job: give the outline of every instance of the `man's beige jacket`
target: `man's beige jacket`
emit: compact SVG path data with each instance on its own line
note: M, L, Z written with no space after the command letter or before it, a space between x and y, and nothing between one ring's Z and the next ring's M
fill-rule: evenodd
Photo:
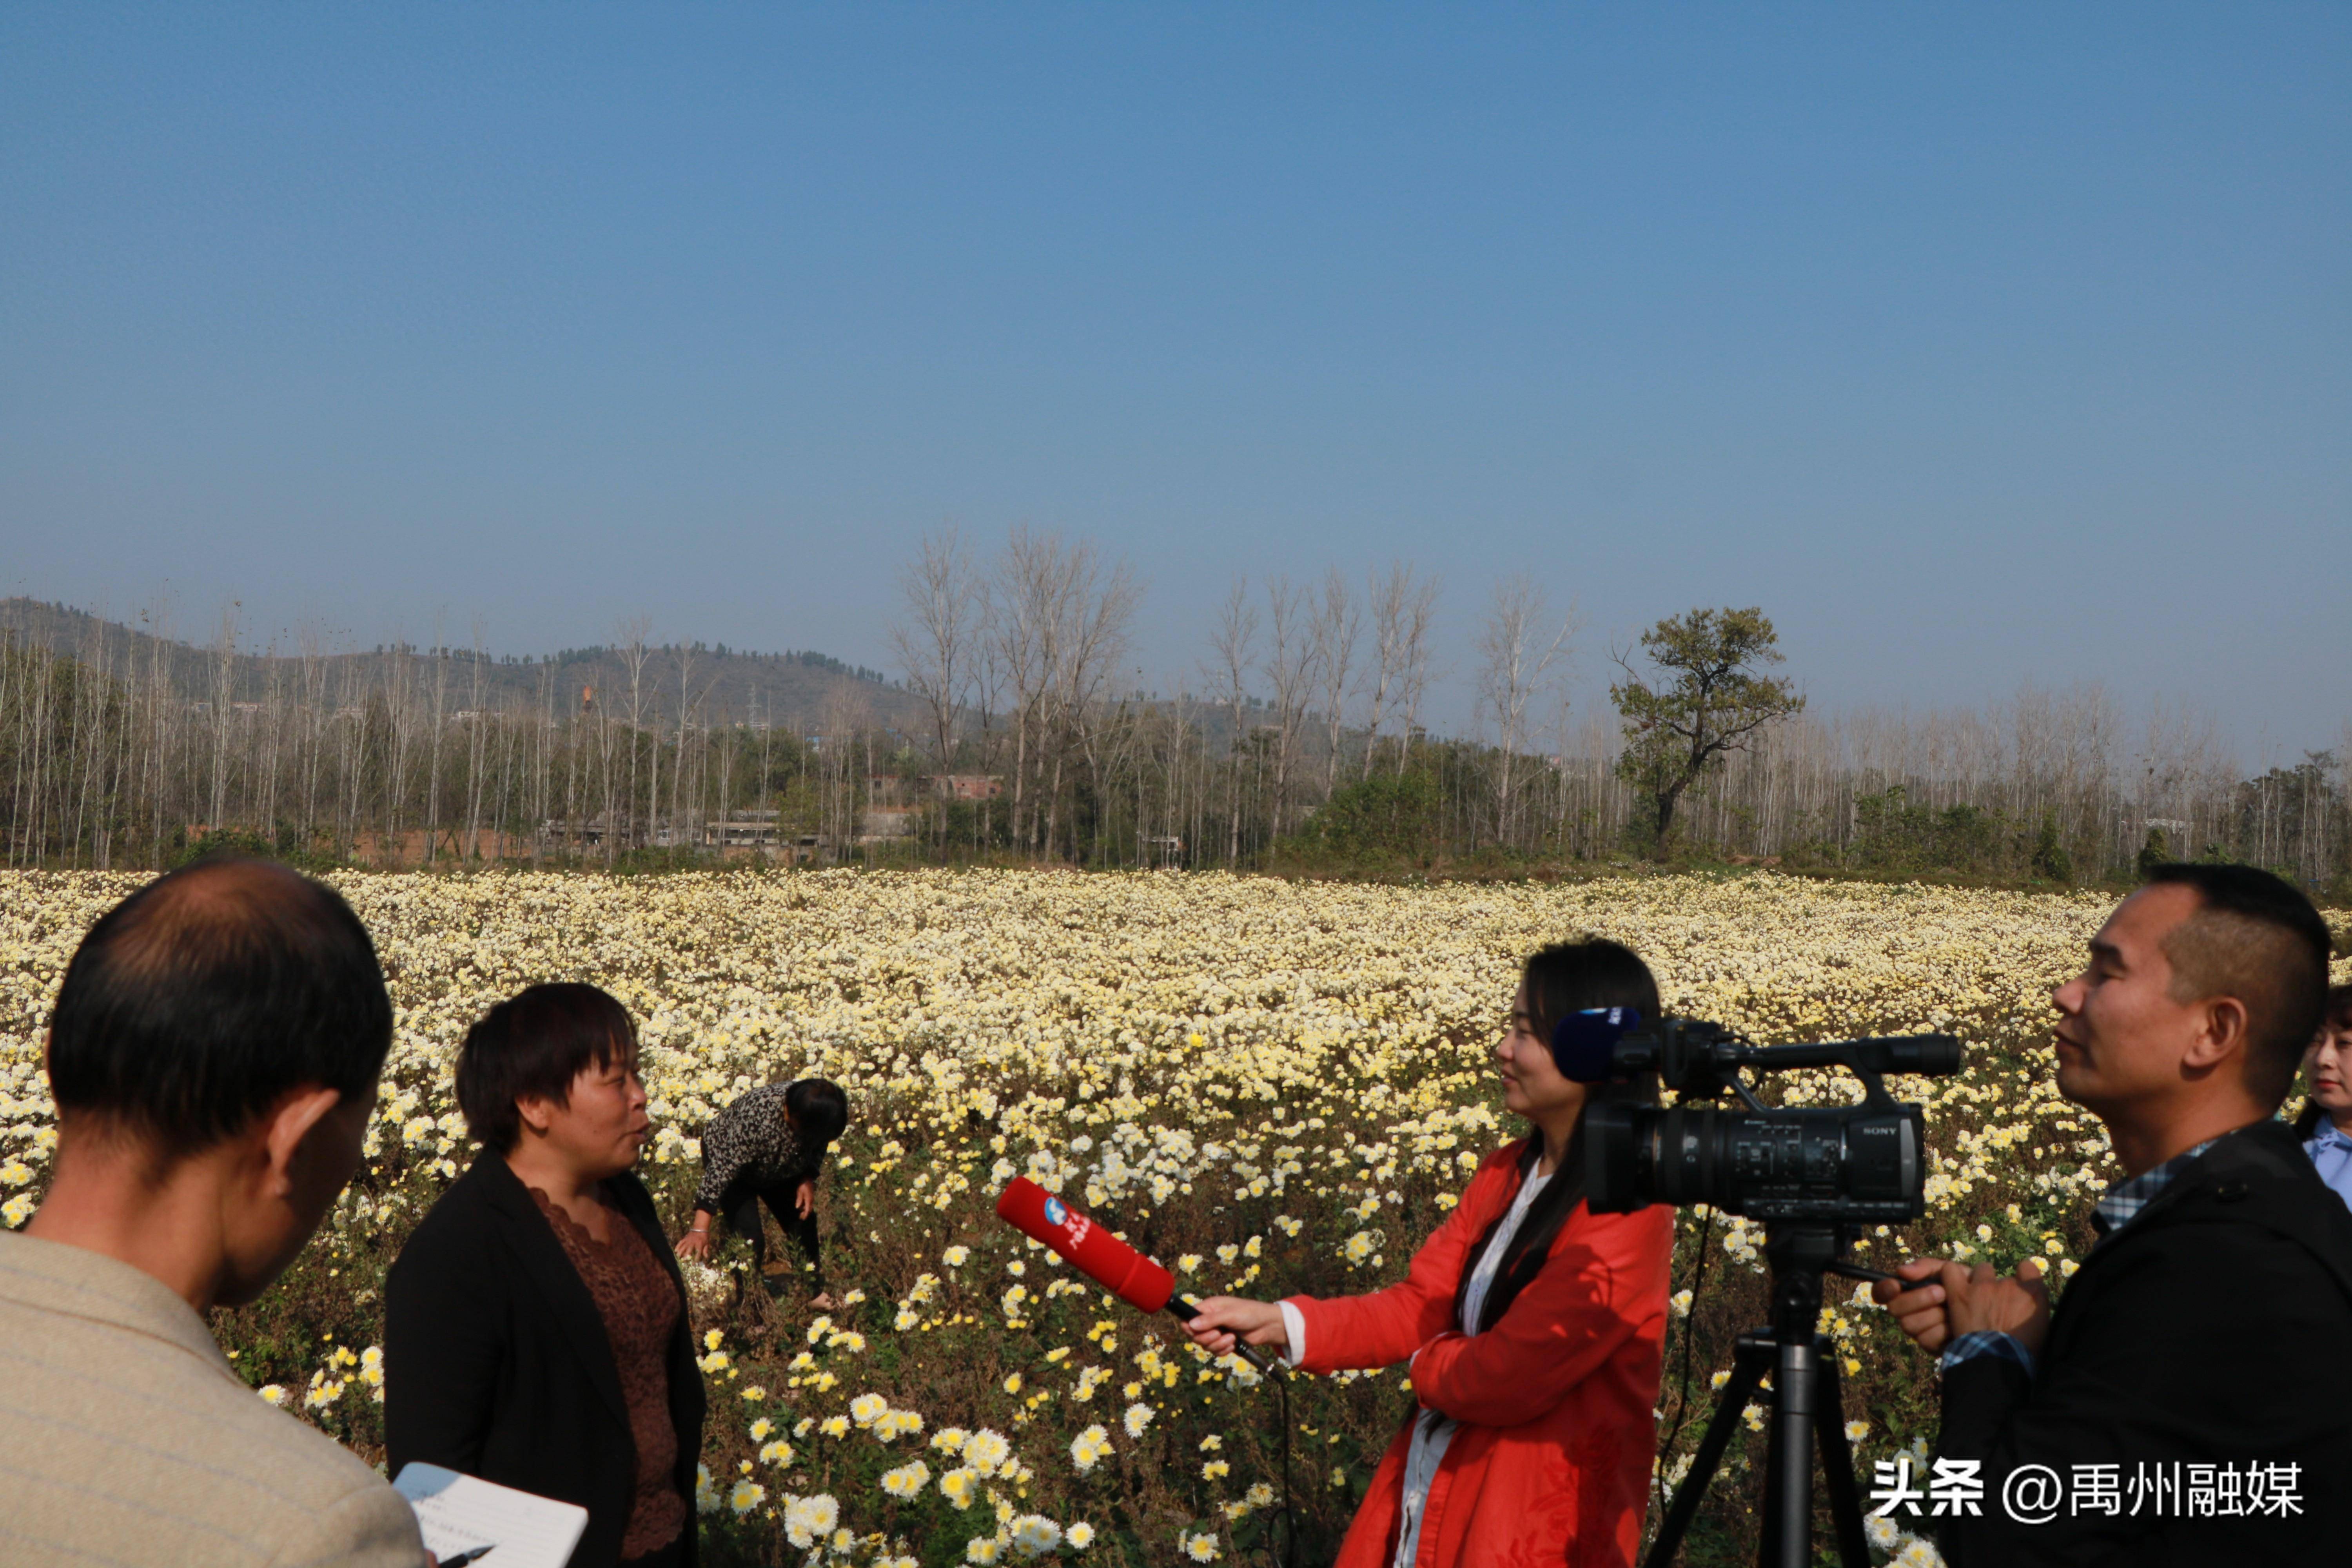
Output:
M0 1232L0 1565L127 1564L196 1568L349 1564L355 1568L420 1568L425 1560L415 1521L404 1500L367 1465L322 1434L270 1407L236 1375L194 1309L158 1280L128 1264L73 1247Z

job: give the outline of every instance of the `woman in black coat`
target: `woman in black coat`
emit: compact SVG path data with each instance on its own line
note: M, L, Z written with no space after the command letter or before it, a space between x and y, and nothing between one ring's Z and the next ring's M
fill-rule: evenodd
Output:
M592 985L541 985L498 1005L469 1031L458 1061L457 1098L485 1152L424 1218L386 1280L385 1416L390 1469L424 1461L588 1509L590 1521L571 1562L574 1568L689 1568L696 1561L694 1496L705 1406L682 1282L649 1194L630 1170L649 1131L633 1024L618 1002Z

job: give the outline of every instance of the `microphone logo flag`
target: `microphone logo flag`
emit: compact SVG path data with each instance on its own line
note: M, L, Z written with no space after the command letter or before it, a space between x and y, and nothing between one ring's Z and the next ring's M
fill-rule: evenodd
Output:
M1083 1213L1074 1209L1025 1177L1014 1177L1003 1192L996 1207L1000 1216L1055 1253L1106 1289L1143 1311L1153 1312L1166 1308L1175 1288L1172 1275L1109 1234Z

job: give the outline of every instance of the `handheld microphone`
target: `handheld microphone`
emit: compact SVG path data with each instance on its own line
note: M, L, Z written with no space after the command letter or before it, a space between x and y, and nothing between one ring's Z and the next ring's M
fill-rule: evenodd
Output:
M1641 1028L1643 1019L1638 1008L1611 1007L1570 1012L1555 1025L1549 1045L1559 1072L1569 1080L1588 1084L1608 1080L1613 1074L1612 1051L1619 1039Z
M1096 1222L1025 1177L1015 1177L1003 1190L995 1207L1000 1217L1044 1245L1109 1292L1147 1314L1163 1310L1187 1322L1198 1314L1192 1304L1174 1297L1174 1279L1168 1269L1137 1252ZM1236 1338L1234 1352L1262 1373L1272 1373L1263 1354Z

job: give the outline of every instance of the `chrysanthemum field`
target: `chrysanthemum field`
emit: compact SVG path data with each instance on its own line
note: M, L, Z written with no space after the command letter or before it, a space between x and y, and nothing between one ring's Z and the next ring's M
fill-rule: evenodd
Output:
M277 1289L215 1328L257 1391L377 1460L383 1274L415 1220L472 1155L447 1086L456 1042L487 1005L539 979L587 979L615 992L639 1018L656 1134L644 1173L682 1226L705 1120L743 1089L814 1072L848 1089L856 1119L820 1188L830 1276L846 1303L828 1317L741 1289L740 1243L688 1269L711 1400L701 1521L709 1562L938 1563L1067 1558L1127 1563L1271 1560L1280 1541L1282 1425L1272 1386L1104 1297L992 1217L993 1193L1017 1171L1066 1193L1175 1268L1192 1293L1354 1292L1393 1280L1483 1153L1511 1135L1487 1058L1525 952L1579 932L1614 936L1648 957L1675 1011L1737 1025L1763 1043L1929 1028L1954 1030L1970 1047L1963 1077L1895 1084L1898 1097L1928 1100L1936 1164L1920 1225L1864 1238L1864 1261L1957 1249L2008 1267L2029 1251L2068 1264L2086 1241L2086 1194L2113 1174L2098 1124L2054 1097L2045 1046L2049 988L2070 973L2112 898L1685 876L1556 885L1363 886L1171 874L806 872L646 878L350 875L336 879L377 937L399 1013L370 1160L318 1238ZM54 1136L39 1049L47 1005L79 932L136 878L19 873L0 879L0 1216L20 1226L42 1191ZM1412 1394L1402 1370L1291 1384L1290 1480L1303 1564L1326 1561ZM1737 1332L1764 1317L1761 1232L1716 1217L1704 1289L1678 1296L1661 1410L1664 1478L1678 1479ZM1932 1436L1933 1380L1879 1310L1842 1299L1823 1318L1845 1352L1847 1419L1863 1463ZM1690 1560L1745 1554L1753 1472L1736 1446ZM1695 1271L1703 1220L1685 1214L1676 1289ZM1782 1087L1796 1099L1844 1093L1812 1077Z

